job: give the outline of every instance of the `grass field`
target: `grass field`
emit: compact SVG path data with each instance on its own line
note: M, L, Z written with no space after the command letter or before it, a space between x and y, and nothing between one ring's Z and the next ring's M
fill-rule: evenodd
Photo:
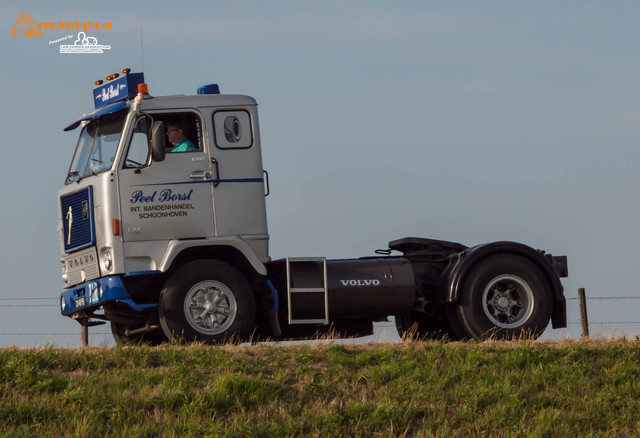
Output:
M634 340L579 342L533 342L527 341L475 343L407 342L392 344L295 346L190 346L66 349L0 349L0 436L237 436L307 436L330 437L357 436L572 436L640 436L640 341Z

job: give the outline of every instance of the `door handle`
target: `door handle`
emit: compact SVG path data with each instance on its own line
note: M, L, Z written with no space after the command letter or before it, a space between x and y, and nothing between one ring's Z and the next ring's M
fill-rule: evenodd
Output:
M269 175L267 171L265 170L263 170L264 180L266 184L266 190L265 197L269 196L270 192L269 181Z
M215 166L216 178L213 184L214 188L216 188L220 183L220 176L219 165L217 159L214 157L212 157L211 160L212 164Z
M207 172L201 171L193 171L195 172L191 173L190 178L195 179L208 179L212 176Z

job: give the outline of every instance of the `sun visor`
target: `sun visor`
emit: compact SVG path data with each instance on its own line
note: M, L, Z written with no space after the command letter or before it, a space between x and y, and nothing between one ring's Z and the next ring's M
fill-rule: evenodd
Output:
M102 107L87 115L81 118L64 128L64 131L69 131L74 129L78 127L82 121L93 120L101 116L114 113L128 108L128 102L124 101L120 101Z

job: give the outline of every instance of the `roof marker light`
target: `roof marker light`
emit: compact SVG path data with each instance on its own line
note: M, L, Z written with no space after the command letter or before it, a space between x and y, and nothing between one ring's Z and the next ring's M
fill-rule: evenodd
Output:
M128 74L131 70L132 69L126 68L122 70L123 75L124 74Z
M98 80L93 83L97 86L98 86L104 83L103 82L102 80Z
M118 73L113 73L115 74L112 74L106 77L106 81L107 80L109 81L114 79L120 76L119 75Z

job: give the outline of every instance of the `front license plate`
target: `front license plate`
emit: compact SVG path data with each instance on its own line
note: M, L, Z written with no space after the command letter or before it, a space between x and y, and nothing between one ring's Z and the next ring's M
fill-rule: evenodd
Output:
M86 298L83 297L75 299L75 303L76 307L80 307L85 306L85 299Z

